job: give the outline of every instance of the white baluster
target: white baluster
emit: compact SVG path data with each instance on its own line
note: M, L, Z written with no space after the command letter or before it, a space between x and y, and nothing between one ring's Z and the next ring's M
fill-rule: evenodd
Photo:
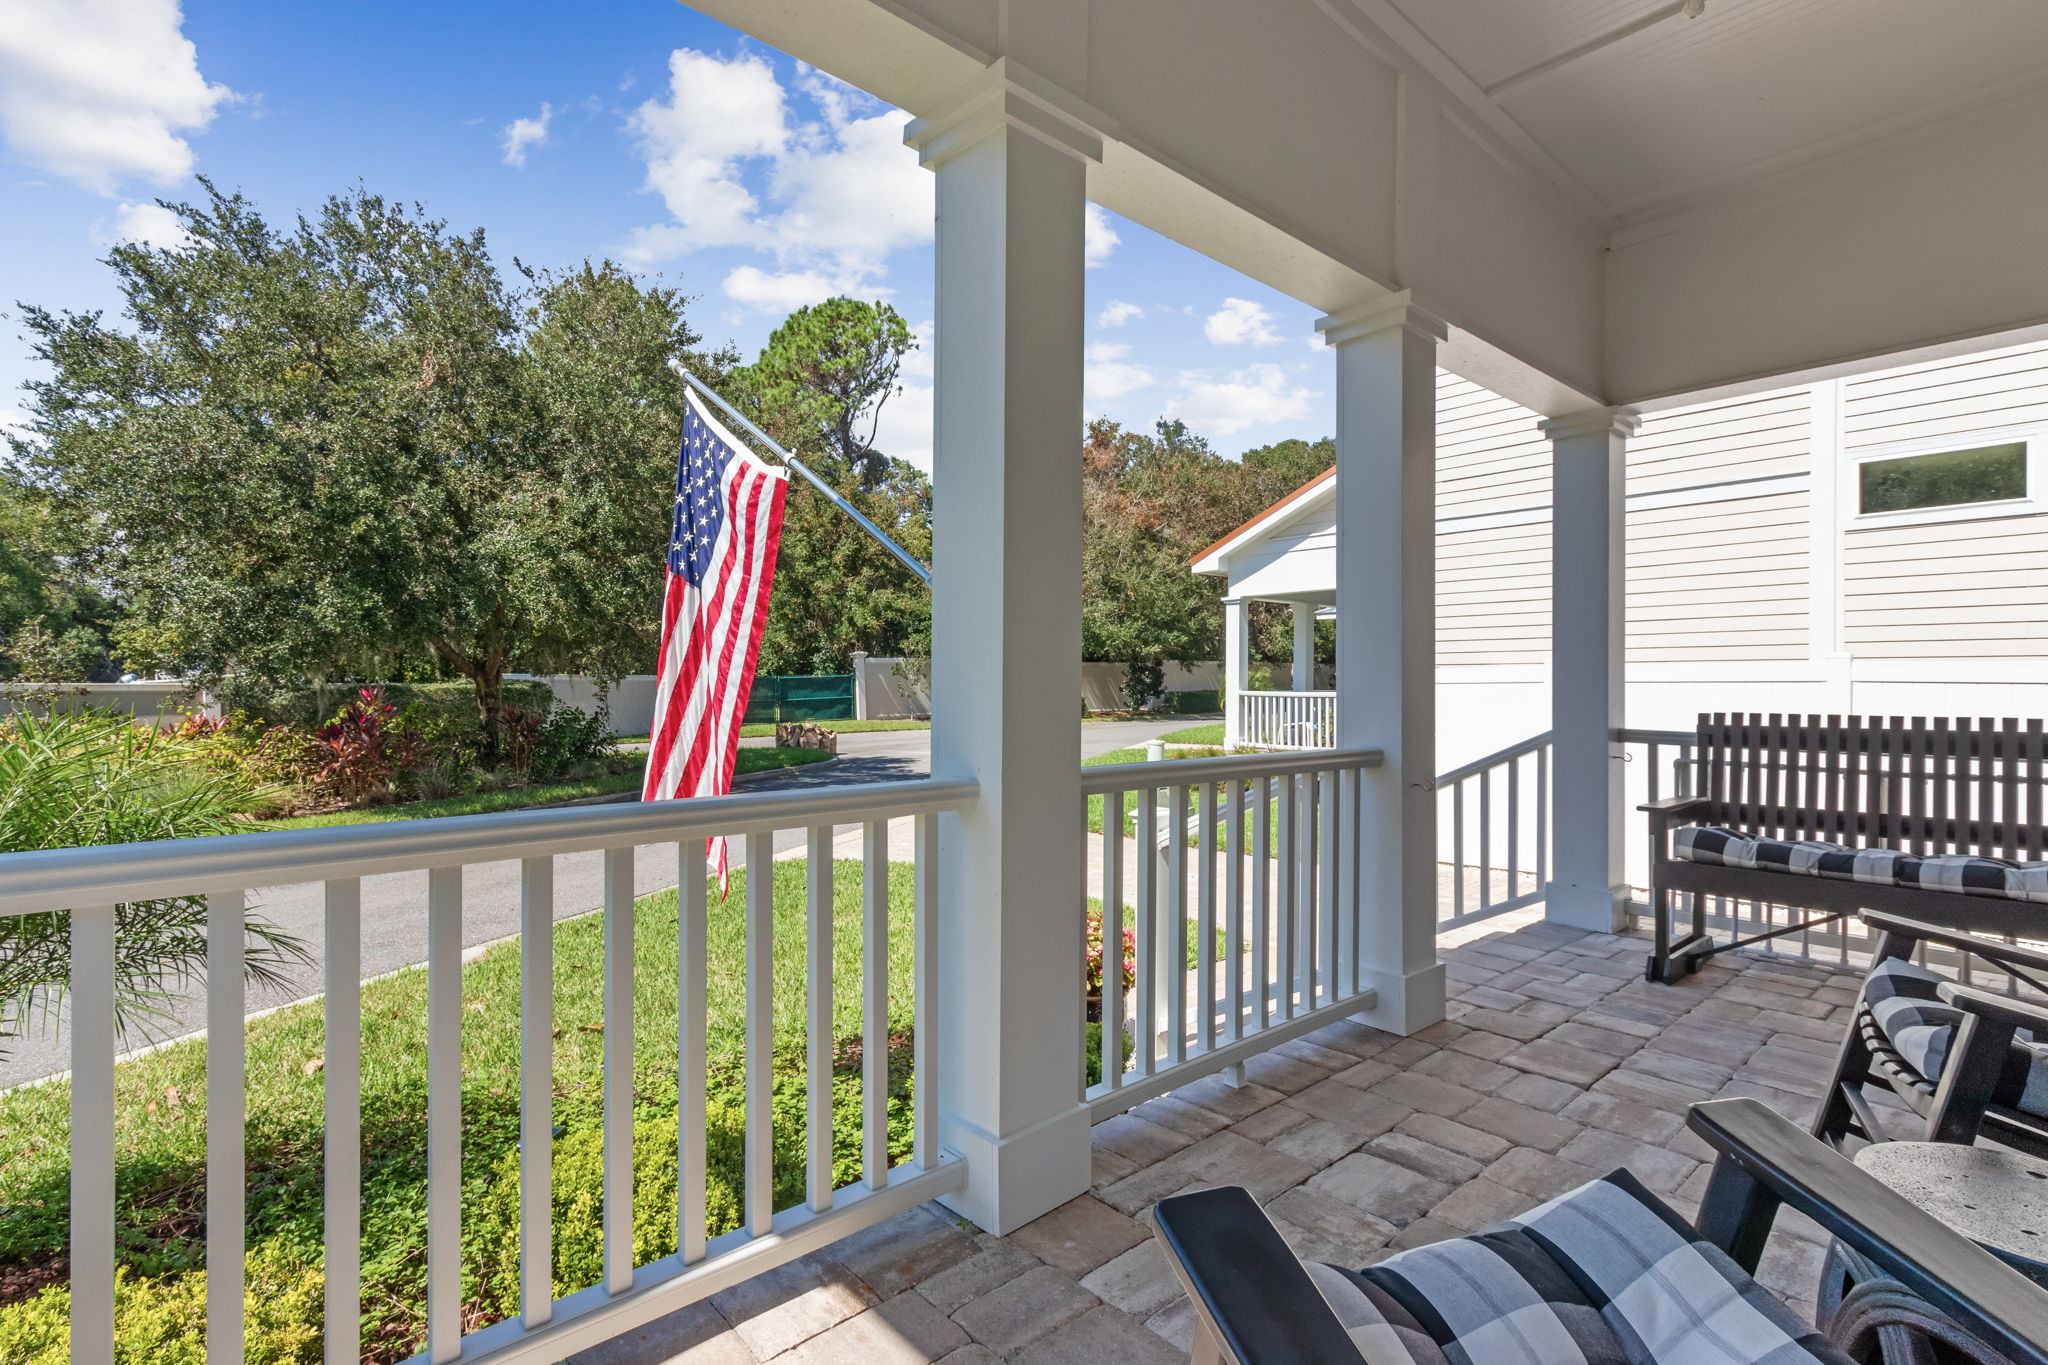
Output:
M70 995L67 1002L71 1029L70 1218L70 1358L74 1365L112 1365L114 1351L115 1189L116 918L113 905L70 911Z
M240 1365L244 1355L245 1223L245 1077L244 892L210 893L207 902L207 1135L206 1252L207 1354L209 1365Z
M325 987L323 1064L325 1355L326 1365L356 1365L360 1358L360 1157L360 882L356 878L328 880L324 888Z
M630 846L605 849L603 857L604 902L603 1065L603 1276L608 1292L616 1295L631 1290L633 1277L634 1016L634 849Z
M427 1354L433 1365L456 1360L460 1354L461 1040L462 869L459 865L428 870L427 1229Z

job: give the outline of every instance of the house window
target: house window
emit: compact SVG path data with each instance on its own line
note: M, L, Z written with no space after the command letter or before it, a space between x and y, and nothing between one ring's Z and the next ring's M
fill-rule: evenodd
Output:
M1863 461L1859 467L1859 511L1864 515L2025 499L2028 495L2028 449L2026 441Z

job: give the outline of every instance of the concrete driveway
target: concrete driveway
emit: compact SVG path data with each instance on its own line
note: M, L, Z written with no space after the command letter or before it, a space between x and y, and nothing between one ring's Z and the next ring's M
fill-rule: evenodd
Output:
M926 777L930 766L930 731L874 731L842 736L838 760L737 778L736 791L783 790ZM362 971L367 978L425 961L425 872L421 871L365 878L362 885ZM255 890L251 899L260 914L307 945L314 959L279 989L249 989L248 1008L253 1013L314 996L322 990L323 889L318 883ZM463 942L471 951L518 933L519 871L516 861L471 864L464 869ZM52 1028L5 1043L8 1055L0 1063L0 1089L68 1069L68 1032L60 1015ZM558 921L583 915L602 905L602 855L593 851L556 859L555 917ZM1145 740L1204 721L1197 716L1159 720L1080 723L1079 752L1083 758L1143 744ZM635 894L644 895L672 887L678 878L674 844L653 844L635 850ZM204 1028L204 985L196 983L168 1004L169 1020L153 1034L158 1040L186 1036ZM778 858L803 847L802 831L784 831L775 839ZM731 850L735 866L744 866L744 849L737 840Z

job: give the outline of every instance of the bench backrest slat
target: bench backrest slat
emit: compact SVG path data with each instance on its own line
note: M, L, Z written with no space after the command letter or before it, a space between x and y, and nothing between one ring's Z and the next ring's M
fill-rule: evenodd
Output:
M1893 847L1920 854L1967 853L2036 861L2048 854L2048 728L2041 719L1882 717L1717 713L1699 716L1695 769L1699 793L1708 803L1702 822L1726 825L1763 835Z

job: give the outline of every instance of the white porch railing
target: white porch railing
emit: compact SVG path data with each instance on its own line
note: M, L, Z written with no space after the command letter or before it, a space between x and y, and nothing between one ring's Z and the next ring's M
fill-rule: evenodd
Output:
M1550 868L1550 732L1546 731L1437 777L1439 844L1447 863L1448 888L1440 897L1439 929L1449 929L1510 911L1543 898Z
M71 917L70 1355L79 1365L108 1365L114 1359L116 1228L116 904L202 894L209 906L206 1177L207 1359L221 1363L243 1359L245 1236L243 906L251 888L325 882L324 1164L326 1360L357 1361L361 1288L361 879L374 874L426 870L426 1330L423 1362L553 1362L963 1184L963 1168L936 1152L935 905L937 814L973 804L972 780L927 780L643 805L616 805L0 856L0 916L69 910ZM515 859L521 864L519 1315L465 1334L462 1314L463 865ZM552 1291L553 858L602 849L603 871L602 1275L599 1283L556 1300ZM679 926L677 1252L643 1265L633 1256L634 853L649 842L678 846ZM707 906L704 839L719 833L745 837L744 1193L739 1228L706 1236ZM778 1210L773 1199L771 992L774 837L778 830L807 831L806 1202ZM833 825L864 824L863 1178L833 1189ZM887 1136L888 820L915 820L913 1159L891 1168Z
M1081 773L1087 820L1100 829L1083 890L1082 914L1104 916L1099 1045L1083 1049L1081 1094L1101 1119L1372 1004L1373 991L1362 984L1358 955L1360 782L1363 771L1383 761L1378 750L1323 750L1309 753L1089 767ZM1120 921L1131 923L1132 989L1123 980ZM1092 1062L1100 1079L1086 1080Z
M1336 693L1332 691L1247 691L1241 691L1234 704L1238 707L1239 743L1246 747L1277 750L1293 750L1334 747L1336 739Z

